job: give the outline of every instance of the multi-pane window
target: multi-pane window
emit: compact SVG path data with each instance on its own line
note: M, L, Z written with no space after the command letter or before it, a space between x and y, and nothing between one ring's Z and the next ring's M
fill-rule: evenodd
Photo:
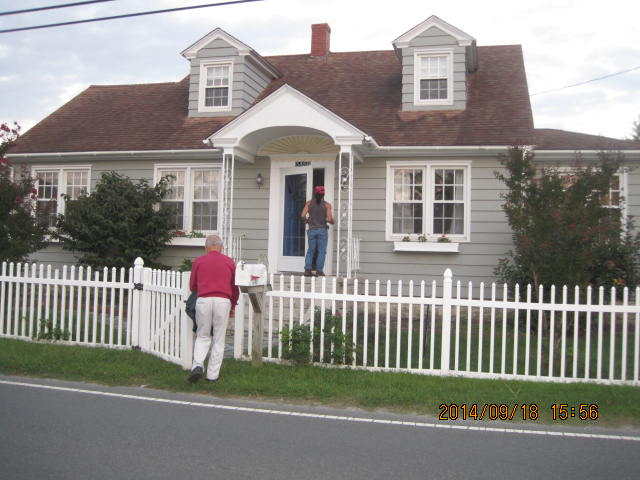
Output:
M38 183L37 204L36 212L40 223L50 227L55 227L56 223L58 195L58 171L44 171L38 173L36 178Z
M184 228L184 194L185 174L185 170L162 170L160 173L161 177L166 177L170 187L169 191L162 203L168 207L172 213L172 222L175 229L179 230Z
M188 167L174 168L158 168L157 173L157 178L168 177L170 188L169 194L162 202L171 208L176 230L190 232L194 231L205 232L218 231L218 218L220 183L221 179L220 168Z
M229 94L229 79L230 67L227 65L221 65L217 66L210 66L206 68L205 107L224 107L228 106Z
M220 170L209 170L195 170L192 172L193 180L193 229L196 230L210 231L217 230L218 210L218 198L220 178Z
M464 219L465 207L464 184L465 169L460 169L438 168L433 170L433 224L432 233L438 235L464 235Z
M389 239L397 240L413 234L434 239L443 235L461 240L468 239L469 183L469 166L446 166L425 164L408 166L390 166L388 199L388 225L387 232Z
M453 73L453 51L431 51L416 51L414 59L414 102L418 105L449 105L452 103Z
M623 205L622 202L624 194L623 181L622 177L624 174L617 173L612 176L609 190L606 194L600 195L600 200L603 205L610 208L616 208L620 209ZM566 172L561 175L562 184L565 189L569 188L577 181L578 177L570 172Z
M392 214L393 228L393 233L423 234L423 169L409 169L395 169L393 183L393 210Z
M446 100L448 97L448 56L421 56L420 59L420 100Z
M37 200L37 206L36 210L39 220L48 227L55 227L57 214L64 214L65 204L65 200L75 200L82 194L88 192L89 188L89 168L81 168L54 167L50 168L34 168L34 176L36 180Z
M203 111L225 111L231 108L233 69L232 62L218 62L214 63L202 63L200 69L200 97L199 108Z

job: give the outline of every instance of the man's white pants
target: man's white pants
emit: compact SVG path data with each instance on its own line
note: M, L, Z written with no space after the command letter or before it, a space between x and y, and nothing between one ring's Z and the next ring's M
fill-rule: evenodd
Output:
M218 378L224 354L226 332L231 306L231 302L229 299L217 297L198 297L196 305L196 318L197 328L193 359L193 368L199 366L204 369L204 362L208 353L210 354L206 376L207 379L214 380Z

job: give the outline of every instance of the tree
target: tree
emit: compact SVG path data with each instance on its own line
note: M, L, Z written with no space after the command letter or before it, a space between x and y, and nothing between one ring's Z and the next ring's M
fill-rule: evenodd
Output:
M501 160L506 172L496 172L496 177L505 183L509 191L501 196L505 201L503 208L513 233L514 249L508 253L508 257L501 260L495 272L500 279L508 283L532 284L537 289L541 285L573 286L578 285L634 286L638 283L639 239L632 236L630 226L624 226L620 208L607 208L604 200L608 199L611 182L624 160L621 155L600 153L598 164L584 164L579 157L569 173L549 166L538 171L534 165L534 152L514 146Z
M37 191L34 187L34 180L23 170L17 179L14 172L12 162L4 156L18 139L20 127L15 122L13 129L4 123L0 125L0 261L8 260L16 262L25 261L29 254L45 246L44 240L48 230L37 223L35 212L35 200Z
M639 120L634 121L632 129L631 141L632 140L640 142L640 115L638 119Z
M156 186L151 186L144 180L135 183L127 177L112 171L103 173L100 180L90 194L84 194L75 200L66 199L65 214L58 217L57 225L59 238L63 248L80 254L79 259L80 263L96 268L105 267L128 267L132 265L136 257L142 257L147 265L160 266L156 261L161 254L165 245L173 236L173 222L170 209L159 204L169 191L167 179L162 179Z

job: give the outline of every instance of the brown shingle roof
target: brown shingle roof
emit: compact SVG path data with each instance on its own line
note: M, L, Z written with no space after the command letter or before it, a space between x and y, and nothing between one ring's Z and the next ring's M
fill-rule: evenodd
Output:
M175 83L105 86L91 86L24 134L11 153L27 153L148 150L206 149L202 141L233 118L229 117L203 118L187 117L188 93L187 78Z
M409 146L504 145L532 143L533 121L520 46L478 47L479 69L469 76L467 109L459 111L401 112L401 64L393 51L333 53L326 58L312 58L308 55L276 56L265 58L283 73L283 77L271 83L259 97L258 102L286 83L297 89L373 137L380 146ZM24 134L13 153L77 152L88 151L206 149L201 141L230 121L231 117L188 118L188 82L186 78L176 83L90 87Z
M640 150L640 142L628 140L623 140L600 136L573 132L555 129L535 129L535 144L537 150L636 150Z

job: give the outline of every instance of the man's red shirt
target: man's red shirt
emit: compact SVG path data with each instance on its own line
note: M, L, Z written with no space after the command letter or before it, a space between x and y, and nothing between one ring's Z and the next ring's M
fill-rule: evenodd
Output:
M239 296L239 290L235 283L235 263L231 258L219 252L213 251L195 259L192 266L190 281L190 290L197 290L199 297L218 297L230 299L232 306L236 306Z

